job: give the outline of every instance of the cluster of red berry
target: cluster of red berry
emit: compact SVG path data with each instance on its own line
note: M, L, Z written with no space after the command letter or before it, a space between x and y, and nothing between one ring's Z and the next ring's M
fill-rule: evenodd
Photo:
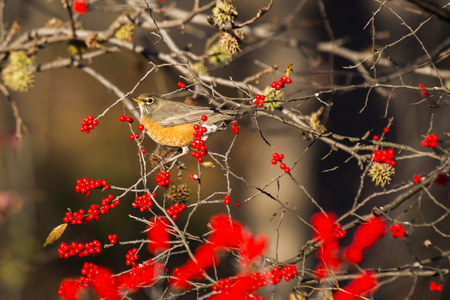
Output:
M71 244L61 243L59 248L58 251L60 258L68 258L77 255L80 257L91 255L97 255L101 253L101 243L97 240L96 239L92 241L87 243L82 243L72 242Z
M209 222L212 232L208 239L209 240L197 248L191 259L181 266L174 268L169 283L171 287L186 289L190 288L193 279L202 280L206 270L216 266L219 262L218 252L227 251L234 249L239 250L240 256L245 256L249 264L260 256L265 250L267 243L265 236L254 237L251 233L246 230L242 224L232 219L226 214L213 216Z
M357 228L352 244L344 250L344 256L350 261L357 264L361 262L363 258L363 254L365 250L372 247L376 241L380 239L384 235L386 231L386 225L384 219L381 217L373 217L366 222L362 224Z
M186 87L185 83L184 83L180 81L179 82L178 80L177 85L180 89L184 89Z
M130 265L135 266L136 264L135 262L138 258L137 251L139 250L136 248L132 248L134 249L129 250L126 255L126 265Z
M422 179L421 176L420 176L416 174L413 175L413 180L414 184L416 184L420 183Z
M94 119L95 118L91 115L90 115L84 119L81 123L81 126L80 131L83 132L88 133L92 130L95 129L93 128L99 124L98 120Z
M66 212L64 217L63 220L64 223L70 223L73 225L80 225L86 222L86 219L84 218L85 210L80 208L78 212Z
M384 127L383 130L384 133L388 133L390 131L389 127ZM378 141L380 137L379 135L373 135L373 140Z
M336 239L340 239L345 237L347 233L347 231L342 229L342 225L340 224L335 224L333 230L333 237Z
M114 245L115 244L117 243L117 234L109 234L108 237L109 242Z
M62 222L69 223L76 225L80 225L93 220L97 221L100 215L103 215L109 213L111 209L115 208L116 206L120 204L120 201L117 199L113 201L114 197L111 193L107 198L102 199L102 206L95 204L91 204L91 207L87 211L87 216L85 216L85 210L80 208L78 212L66 212Z
M168 229L169 221L166 217L158 216L150 220L150 224L148 225L148 229L147 236L150 241L147 245L149 252L155 254L162 251L168 250L170 247L170 237Z
M193 174L189 174L189 179L191 179L195 181L197 181L199 179L197 175Z
M59 288L58 294L65 299L77 299L84 298L85 290L90 284L99 299L122 299L124 292L137 290L143 286L151 286L158 278L164 268L163 264L153 264L150 260L145 263L133 266L130 271L121 274L117 276L112 273L108 268L96 265L92 263L85 262L81 271L82 277L75 279L64 279Z
M427 135L423 141L421 143L422 147L427 147L436 148L438 144L438 136L437 134L433 134L431 135Z
M131 140L138 139L140 136L140 134L138 133L133 134L133 133L129 135L129 139Z
M82 276L80 278L73 280L64 280L60 286L58 292L59 295L65 297L65 299L75 299L76 294L78 294L79 288L84 288L88 287L89 283L91 283L95 277L95 274L98 274L98 266L92 263L85 262L81 271Z
M297 275L297 270L295 265L286 265L280 271L280 268L276 266L271 269L273 270L264 270L260 273L255 271L250 275L242 276L238 276L235 278L223 278L218 281L212 288L214 291L223 293L232 296L230 295L238 294L237 290L246 289L246 293L250 294L256 292L260 288L268 285L268 284L272 285L277 284L284 278L285 281L290 281L291 278ZM263 297L259 297L255 295L248 295L246 299L264 299Z
M389 148L390 149L382 150L374 150L373 153L374 154L373 161L379 163L384 163L389 164L395 167L396 166L396 162L394 159L394 157L395 153L393 149Z
M120 115L119 117L119 121L121 122L125 122L126 120L126 122L131 124L132 122L133 124L134 120L132 117L127 117L123 115Z
M284 157L284 155L283 154L273 153L271 162L274 166L275 165L280 161L281 162L279 168L280 166L280 169L284 170L285 173L289 173L290 172L290 168L286 166L286 164L282 162L282 160Z
M421 82L418 86L420 90L420 92L423 98L429 97L428 96L429 94L427 90L426 89L426 85L422 83Z
M193 157L197 158L197 161L201 163L205 159L203 158L207 153L207 149L205 143L205 142L202 138L203 134L207 132L207 128L198 124L194 124L193 142L191 143L191 147L199 151L192 151L191 154ZM201 119L204 123L207 119L207 118L204 114L201 118Z
M178 214L182 212L186 209L187 206L184 204L177 203L171 206L167 209L166 208L166 213L174 219L174 220L178 218Z
M377 279L373 271L361 271L359 275L346 286L341 289L332 296L333 300L344 300L365 298L366 295L372 294L378 283Z
M391 225L390 228L392 235L395 238L403 238L405 235L405 230L401 224L397 223L398 224Z
M151 195L147 193L141 196L137 196L132 204L132 207L135 208L139 208L139 211L142 212L148 211L151 209L153 209L153 200L154 200L156 196L153 192Z
M239 123L240 122L236 121L232 123L231 128L233 130L234 134L239 134L240 130L239 132L239 126L238 128Z
M105 180L97 179L99 180L92 180L94 179L89 180L88 178L85 178L81 179L77 179L76 181L76 185L75 189L77 193L81 193L87 195L85 196L89 196L91 192L90 191L94 189L99 189L101 188L106 189L110 189L110 187L107 181Z
M277 90L281 90L285 85L285 84L289 84L292 83L292 79L284 75L280 77L279 81L275 81L270 84L271 88L273 88Z
M115 208L115 207L121 203L118 199L113 200L114 196L110 193L107 198L102 199L102 205L92 204L91 205L87 212L88 213L87 218L86 216L87 221L95 220L96 221L98 220L100 215L102 215L110 213L110 210Z
M253 100L253 105L254 103L257 107L262 108L264 105L265 95L260 94L256 94L255 96L255 100Z
M450 179L446 176L440 173L438 173L434 183L438 186L445 186L449 180Z
M440 292L442 289L442 285L437 283L433 281L430 284L430 290L433 292Z
M229 205L231 203L229 195L225 195L224 198L224 204Z
M298 274L297 269L295 265L284 265L281 271L281 275L284 276L284 280L286 281L290 281L290 279L294 277Z
M157 181L158 186L163 187L161 188L167 189L170 183L170 174L167 170L167 172L158 172L158 174L155 179L156 183Z
M126 122L130 124L134 122L134 119L131 117L127 117L123 115L120 115L119 117L119 121L122 122ZM129 135L129 139L132 140L138 139L140 138L140 134L138 133L132 133ZM139 124L138 127L139 130L143 131L145 128L146 127L142 124ZM145 148L141 148L141 152L145 154L146 150Z
M134 291L138 290L139 288L151 286L158 280L160 279L159 276L165 269L163 264L153 263L152 259L148 259L145 263L134 265L129 272L123 274L123 278L119 278L120 285L119 286L119 291L125 289L129 290ZM119 298L123 298L122 294Z
M99 268L99 267L91 262L92 263L86 262L85 261L81 270L81 274L83 275L80 279L83 283L83 287L87 287L90 282L92 282L92 280L98 272Z
M86 1L82 0L75 0L73 3L72 8L75 13L81 14L85 14L88 10L88 5Z
M316 253L319 262L315 269L315 275L320 279L324 277L331 272L337 271L340 266L340 260L337 256L339 249L339 245L337 237L338 233L341 229L336 222L337 222L336 216L330 212L326 213L318 212L313 215L311 222L314 230L313 234L313 238L317 240L318 243L320 243L320 247Z

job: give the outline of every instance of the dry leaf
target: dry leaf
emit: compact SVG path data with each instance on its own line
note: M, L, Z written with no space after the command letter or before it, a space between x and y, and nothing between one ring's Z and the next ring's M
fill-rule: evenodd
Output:
M44 247L47 245L51 244L59 238L64 232L67 227L68 223L63 223L54 228L50 233L47 238L43 246Z
M210 161L205 161L207 162L203 162L202 165L204 167L215 168L215 165Z
M289 66L288 64L285 70L285 76L289 76L289 73L294 70L291 69L293 68L293 64L289 64Z

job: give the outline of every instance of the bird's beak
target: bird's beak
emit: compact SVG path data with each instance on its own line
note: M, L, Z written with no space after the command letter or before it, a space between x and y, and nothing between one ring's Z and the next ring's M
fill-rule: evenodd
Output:
M138 103L143 104L144 104L144 102L138 98L132 98L130 99Z

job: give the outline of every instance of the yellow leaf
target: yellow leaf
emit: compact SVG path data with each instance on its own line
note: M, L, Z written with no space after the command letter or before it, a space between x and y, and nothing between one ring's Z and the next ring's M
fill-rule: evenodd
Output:
M289 76L289 74L293 67L293 64L289 64L289 66L288 64L285 70L285 76Z
M450 80L446 80L445 83L445 87L448 89L450 89Z
M47 245L51 244L59 238L64 232L68 224L67 223L63 223L54 228L50 233L47 238L43 246L44 247Z

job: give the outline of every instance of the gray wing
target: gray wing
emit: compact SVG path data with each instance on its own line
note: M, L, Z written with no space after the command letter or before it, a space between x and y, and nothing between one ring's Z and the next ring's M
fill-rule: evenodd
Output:
M154 118L154 121L158 124L162 126L167 126L167 127L185 124L186 123L199 123L203 115L208 116L207 124L211 124L223 121L230 121L236 119L238 115L238 111L230 110L219 110L211 108L203 107L190 106L182 103L176 103L178 114L169 113L175 108L166 106L164 108L160 108L159 112L162 112L162 115L170 116L163 118Z

